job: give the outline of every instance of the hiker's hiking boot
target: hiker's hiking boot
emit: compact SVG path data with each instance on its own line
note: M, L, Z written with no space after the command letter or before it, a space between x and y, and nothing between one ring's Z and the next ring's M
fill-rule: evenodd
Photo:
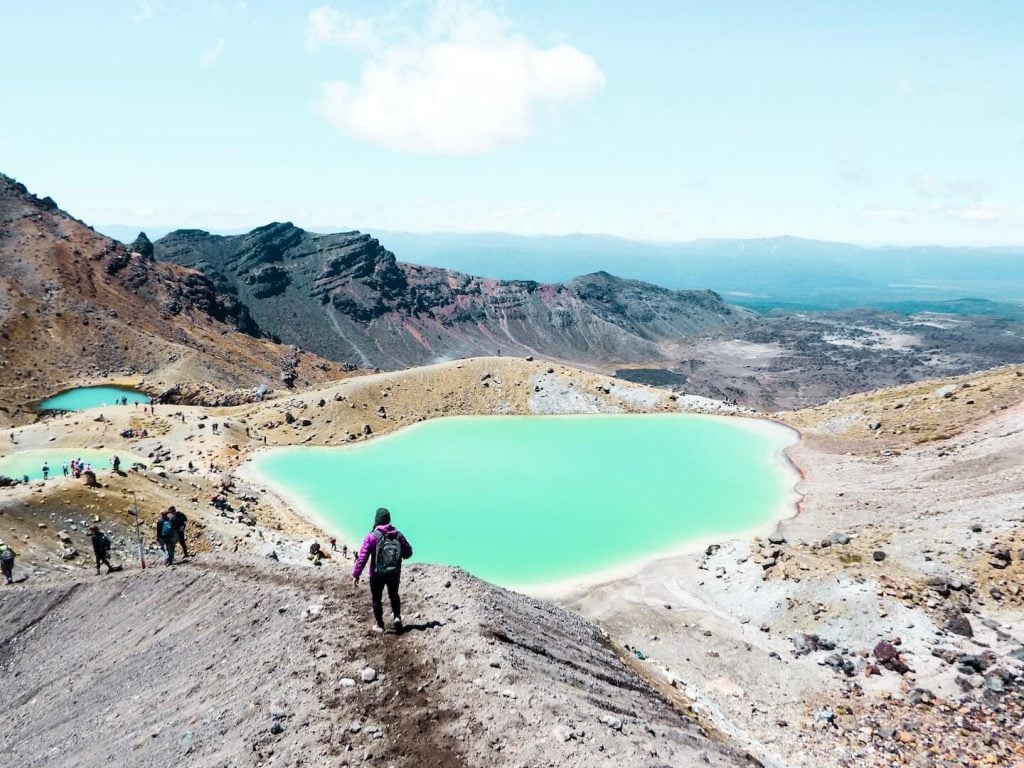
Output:
M401 617L395 617L394 619L393 628L395 633L401 633L403 629L403 623Z
M373 634L384 634L386 630L383 624L375 624L372 629Z

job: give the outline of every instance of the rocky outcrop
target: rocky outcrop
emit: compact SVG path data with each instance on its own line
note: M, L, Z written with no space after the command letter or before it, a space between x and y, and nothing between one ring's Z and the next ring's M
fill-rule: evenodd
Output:
M152 243L143 230L132 243L127 246L128 251L132 253L137 253L147 259L153 260L154 254L154 248Z
M375 238L357 231L318 236L286 223L273 223L242 236L222 237L191 230L173 232L155 244L157 258L201 270L223 291L236 292L260 326L279 339L332 358L366 366L393 368L451 358L499 352L532 353L590 362L613 360L640 361L663 358L662 342L675 342L692 334L738 322L745 315L710 291L675 291L602 273L584 276L562 284L494 280L431 267L402 263Z

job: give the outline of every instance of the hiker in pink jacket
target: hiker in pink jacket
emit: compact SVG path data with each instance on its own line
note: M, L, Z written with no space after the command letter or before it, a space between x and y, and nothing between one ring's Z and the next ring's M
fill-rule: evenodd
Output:
M402 560L412 557L412 549L405 536L390 524L391 518L389 510L382 507L376 511L373 530L365 537L355 562L352 575L354 586L358 586L363 570L369 561L371 600L377 631L384 632L382 597L386 586L394 618L394 630L399 633L402 629L401 608L399 589Z

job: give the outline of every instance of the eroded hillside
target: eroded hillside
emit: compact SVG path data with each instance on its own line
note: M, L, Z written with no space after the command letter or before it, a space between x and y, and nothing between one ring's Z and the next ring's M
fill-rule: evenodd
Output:
M217 288L207 277L191 269L155 262L143 242L136 244L143 252L133 252L61 211L50 198L37 198L14 180L0 174L0 368L0 405L15 422L31 417L25 407L61 387L99 379L145 377L149 389L157 391L178 381L207 381L226 390L237 387L281 387L284 382L309 383L339 376L343 368L261 337L260 328L236 297Z
M367 367L396 368L449 358L498 353L535 354L581 362L654 360L664 358L659 343L679 340L704 330L737 322L749 313L730 306L712 291L676 291L599 272L557 284L487 279L432 267L401 263L372 236L354 232L318 236L287 223L274 223L240 236L218 236L195 230L176 231L155 242L156 258L196 268L208 276L223 292L237 294L262 326L273 329L280 339L333 359Z

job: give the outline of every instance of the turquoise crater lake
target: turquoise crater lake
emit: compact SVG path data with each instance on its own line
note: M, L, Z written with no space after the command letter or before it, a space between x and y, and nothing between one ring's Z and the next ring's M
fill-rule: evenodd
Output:
M41 401L38 406L39 411L69 411L82 410L100 406L121 404L123 398L127 398L128 404L141 403L150 403L150 396L133 388L114 386L91 386L71 389L59 393Z
M349 542L360 542L371 527L375 508L388 506L396 524L412 541L416 560L457 565L486 580L508 586L529 587L590 577L679 551L707 538L750 531L794 512L797 474L781 452L797 440L794 431L770 422L735 418L675 414L661 415L456 417L431 420L364 443L336 448L296 447L272 449L253 458L253 473L309 517Z

